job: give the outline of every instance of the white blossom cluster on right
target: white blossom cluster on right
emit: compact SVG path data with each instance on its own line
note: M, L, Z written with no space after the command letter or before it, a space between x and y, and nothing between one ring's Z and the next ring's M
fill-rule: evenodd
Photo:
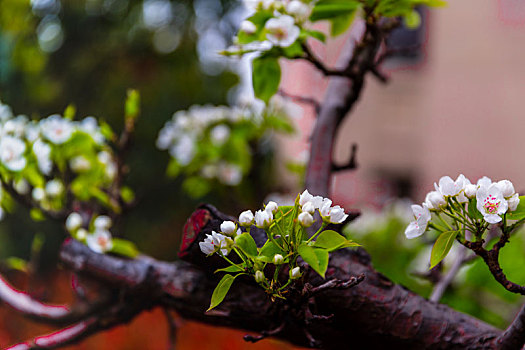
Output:
M427 229L432 218L431 213L439 214L443 213L452 218L456 217L471 222L476 221L472 216L472 211L469 212L469 205L477 210L487 224L497 224L503 220L502 216L507 213L515 211L520 202L519 194L515 192L514 185L508 180L503 180L494 182L489 178L485 176L481 178L474 184L461 173L455 181L448 176L442 177L439 182L434 184L435 190L428 193L422 205L412 205L412 209L414 216L414 221L411 222L405 231L407 238L414 238L423 234Z

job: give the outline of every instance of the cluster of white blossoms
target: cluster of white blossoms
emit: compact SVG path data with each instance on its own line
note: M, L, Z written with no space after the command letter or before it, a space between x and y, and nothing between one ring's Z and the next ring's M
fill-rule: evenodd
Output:
M95 118L90 116L78 121L74 121L56 114L50 116L39 121L31 120L25 115L14 116L10 107L0 102L0 166L4 167L10 174L17 177L14 187L20 194L26 194L31 191L34 200L49 207L50 202L63 194L65 185L57 178L53 178L53 169L63 172L66 164L75 173L80 175L94 169L103 168L103 172L106 182L110 182L116 174L116 165L100 126ZM93 153L90 160L83 153Z
M73 212L67 217L65 225L67 230L73 237L82 242L85 242L90 249L98 253L104 253L110 251L113 246L112 236L110 232L110 229L112 225L112 219L105 215L94 216L89 224L85 222L81 214L76 212Z
M241 231L233 221L224 221L220 226L220 234L212 230L212 234L207 234L205 240L199 243L199 247L204 254L209 255L220 252L221 256L227 256L231 250L234 243L233 239L242 233Z
M199 144L204 140L209 140L213 146L219 148L227 143L234 128L241 122L249 121L257 125L261 124L259 118L245 109L233 107L204 105L206 106L192 106L188 110L178 111L174 114L171 120L166 123L159 133L156 144L159 149L168 151L172 158L182 167L188 166L197 156L199 151ZM222 160L216 160L202 165L200 175L207 179L216 179L225 185L236 186L242 181L242 170L239 165Z
M313 5L313 1L287 0L245 0L244 3L247 8L254 11L268 11L273 13L274 17L265 22L264 27L265 38L271 45L267 46L269 49L272 46L287 47L291 46L299 37L300 33L300 29L308 19L312 13ZM241 24L239 30L246 35L253 35L257 32L257 28L256 24L249 20L244 20Z
M309 193L307 189L299 196L299 202L301 209L298 219L301 224L306 227L310 226L314 222L313 215L316 209L319 211L323 222L337 224L343 223L348 217L343 208L338 205L332 207L332 202L330 199L319 196L314 196Z
M487 224L496 224L502 221L502 217L505 213L515 211L520 201L519 195L515 190L513 184L508 180L503 180L496 182L485 176L481 178L474 184L461 173L455 181L448 176L442 177L437 184L434 184L435 190L428 193L422 205L412 205L412 209L415 219L408 226L405 232L406 238L414 238L423 234L427 229L431 220L431 213L435 213L438 215L442 212L448 216L454 218L458 215L463 221L475 222L476 218L471 217L473 212L469 212L469 204L472 208L475 203L475 208Z
M243 176L248 170L250 148L249 144L259 139L267 130L278 128L271 124L272 116L282 116L281 122L285 124L288 119L285 108L277 105L272 99L266 108L248 102L244 105L231 107L206 105L202 106L195 105L186 110L177 111L160 131L156 143L157 147L162 150L167 150L176 166L171 168L181 169L188 176L197 176L206 180L216 180L227 186L235 186L241 183ZM247 157L240 157L241 151Z

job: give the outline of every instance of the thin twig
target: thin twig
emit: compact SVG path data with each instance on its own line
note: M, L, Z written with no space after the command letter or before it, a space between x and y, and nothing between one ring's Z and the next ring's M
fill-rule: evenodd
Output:
M435 285L430 297L429 300L438 303L442 296L457 274L465 262L465 258L466 256L467 250L464 246L460 246L457 255L456 259L450 269L444 277Z

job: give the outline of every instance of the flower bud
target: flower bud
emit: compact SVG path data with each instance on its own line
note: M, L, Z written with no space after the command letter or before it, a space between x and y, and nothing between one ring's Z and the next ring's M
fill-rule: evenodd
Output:
M270 213L275 213L276 210L277 212L278 207L277 203L273 201L269 201L266 206L265 209L267 211L272 212Z
M343 208L337 205L330 209L329 217L330 219L328 220L332 223L337 224L343 223L346 220L348 216L345 212Z
M110 228L112 224L112 222L110 218L108 216L104 215L99 215L101 216L96 217L93 224L96 229L101 230L106 230Z
M239 222L241 226L251 226L254 220L254 216L251 210L247 210L243 212L242 212L239 217Z
M231 236L235 232L236 228L236 226L234 222L230 221L224 221L220 226L220 230L225 234Z
M250 21L247 20L243 20L245 21L241 22L239 30L249 35L251 35L255 33L257 29L254 23Z
M301 274L300 267L296 267L289 271L289 273L290 279L294 280L300 278L301 276Z
M503 195L503 197L508 198L514 195L515 193L514 187L512 183L508 180L502 180L497 183L497 184L499 188Z
M46 183L45 190L46 194L50 196L51 197L56 197L63 193L64 187L61 181L57 179L54 179Z
M275 265L279 265L284 263L284 257L280 254L276 254L274 257L273 261Z
M264 273L263 272L258 270L258 271L255 272L255 281L258 283L262 283L265 279Z
M466 184L464 192L466 197L469 198L474 198L476 195L477 190L478 186L473 184Z
M299 214L298 219L299 223L304 227L308 227L312 225L314 221L313 217L310 213L306 212L303 212Z
M520 202L519 195L520 194L516 193L513 195L507 200L508 204L509 211L514 211L516 210L519 203Z
M81 241L85 240L88 234L88 232L87 230L83 228L79 228L76 232L76 239L80 241Z
M43 188L39 187L35 187L32 191L32 197L35 201L39 202L43 200L45 197L45 192Z
M70 232L72 232L76 230L81 227L83 222L82 218L80 214L76 212L72 212L67 218L65 223L66 229Z
M315 208L312 202L310 201L308 202L306 202L302 207L302 211L305 212L312 214L314 213L315 209Z
M255 213L255 222L257 227L260 228L268 228L273 220L273 215L271 211L261 210L260 210Z
M438 210L446 206L446 202L442 194L437 191L431 191L426 195L425 202L426 203L428 208L432 210Z

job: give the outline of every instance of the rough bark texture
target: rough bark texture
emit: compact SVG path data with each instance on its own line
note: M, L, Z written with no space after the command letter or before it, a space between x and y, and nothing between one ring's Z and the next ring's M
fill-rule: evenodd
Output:
M392 282L372 268L368 254L363 250L343 250L332 255L326 279L348 280L354 276L364 274L365 280L354 288L326 290L306 300L299 298L290 298L289 302L271 302L262 289L249 279L236 281L225 301L214 311L206 313L212 292L218 281L218 277L210 274L211 260L202 260L199 266L181 261L169 263L142 256L134 260L128 260L112 256L96 254L79 242L69 239L62 247L61 258L66 266L80 274L94 278L108 287L119 290L128 298L127 303L144 309L157 305L163 305L177 310L183 317L211 324L261 332L283 327L275 336L301 346L311 346L314 339L322 348L337 349L352 347L365 348L442 349L496 349L496 339L502 332L482 322L443 305L431 302ZM186 246L185 255L187 259L198 253L196 261L200 261L203 254L194 250L205 234L217 229L223 215L209 207L198 209L186 224L185 233L194 237ZM322 279L313 273L305 273L304 281L316 286L324 283Z

